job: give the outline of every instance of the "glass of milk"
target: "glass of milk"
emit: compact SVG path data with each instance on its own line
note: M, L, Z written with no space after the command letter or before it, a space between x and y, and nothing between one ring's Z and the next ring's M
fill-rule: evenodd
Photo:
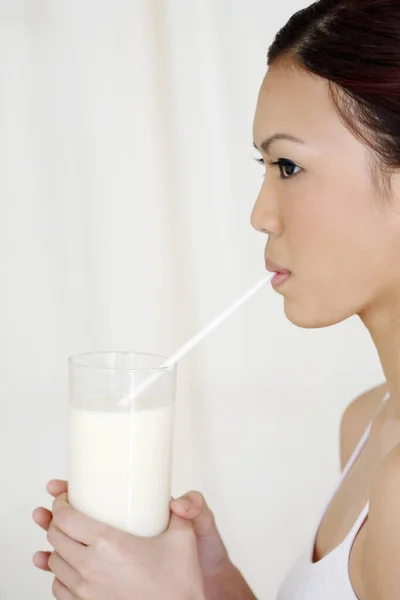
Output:
M166 530L170 515L174 406L176 382L176 366L165 368L161 367L166 357L154 355L124 352L101 352L76 355L69 359L70 381L70 449L69 472L69 501L74 508L93 518L138 536L155 536ZM148 377L160 370L164 371L151 386L135 399L131 400L136 388Z

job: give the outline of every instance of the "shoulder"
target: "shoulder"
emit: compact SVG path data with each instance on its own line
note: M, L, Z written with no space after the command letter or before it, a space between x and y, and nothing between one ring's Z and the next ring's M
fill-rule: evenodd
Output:
M400 512L398 508L400 503L400 444L397 444L385 457L379 465L371 486L367 536L364 559L364 588L368 591L365 599L384 600L395 600L399 599L400 579Z
M347 407L342 416L340 428L340 447L341 467L344 468L362 436L365 430L377 411L382 400L387 391L387 384L384 383L365 392L353 400Z

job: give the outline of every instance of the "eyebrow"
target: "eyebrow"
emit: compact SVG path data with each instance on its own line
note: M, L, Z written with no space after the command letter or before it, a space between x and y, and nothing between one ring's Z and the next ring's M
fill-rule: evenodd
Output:
M291 141L297 143L304 144L304 141L292 135L284 133L276 133L265 140L261 143L261 147L264 152L268 153L270 147L275 141L282 140L286 140ZM257 145L253 142L254 148L258 149Z

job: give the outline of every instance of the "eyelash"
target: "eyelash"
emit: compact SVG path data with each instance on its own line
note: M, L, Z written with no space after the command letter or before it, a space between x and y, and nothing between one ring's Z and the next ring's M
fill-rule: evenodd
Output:
M288 159L280 158L276 161L272 161L268 160L266 161L262 158L255 158L256 162L260 164L264 164L273 167L278 166L280 170L280 179L284 180L292 178L300 172L300 170L291 175L286 176L282 175L282 168L288 165L292 166L301 170L301 168L292 161Z

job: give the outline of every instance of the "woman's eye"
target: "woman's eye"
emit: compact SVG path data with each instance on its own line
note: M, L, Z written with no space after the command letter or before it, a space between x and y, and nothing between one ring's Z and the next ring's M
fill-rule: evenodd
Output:
M280 179L288 179L293 177L297 174L302 170L299 166L292 161L288 159L281 158L276 161L265 160L261 156L253 157L255 161L261 164L272 167L278 167L280 172Z
M272 164L279 167L280 173L280 177L283 179L287 179L292 177L298 173L302 169L298 165L287 159L280 159Z

